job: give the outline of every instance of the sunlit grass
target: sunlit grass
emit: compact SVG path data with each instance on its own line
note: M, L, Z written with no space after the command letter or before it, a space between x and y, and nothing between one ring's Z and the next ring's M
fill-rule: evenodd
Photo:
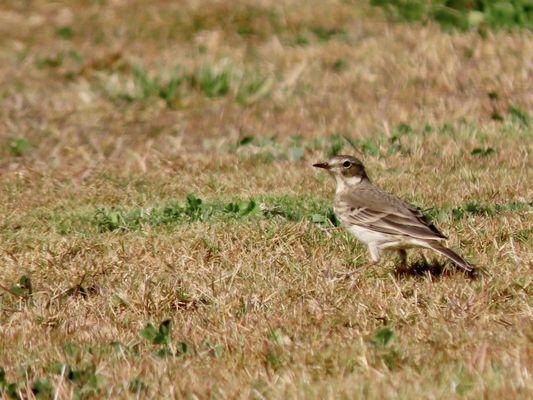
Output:
M531 398L530 344L531 186L531 68L525 55L531 54L531 35L526 22L519 27L493 26L492 15L472 8L459 15L473 23L465 29L446 29L433 12L411 22L390 4L386 13L366 2L334 1L127 1L5 1L0 6L0 295L0 398L371 398ZM310 165L344 152L362 158L374 183L424 210L455 249L483 270L472 279L432 253L409 252L410 270L401 271L393 254L377 266L368 266L367 250L341 227L332 211L333 179Z

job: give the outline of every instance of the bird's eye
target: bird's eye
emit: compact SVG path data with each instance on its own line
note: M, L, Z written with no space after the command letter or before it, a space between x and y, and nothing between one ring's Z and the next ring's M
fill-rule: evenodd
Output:
M346 161L343 163L343 167L346 168L350 168L352 164L351 163L350 161Z

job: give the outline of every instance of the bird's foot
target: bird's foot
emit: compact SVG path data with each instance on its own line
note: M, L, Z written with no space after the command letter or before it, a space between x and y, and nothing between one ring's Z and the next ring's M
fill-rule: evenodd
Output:
M364 270L376 265L376 263L375 262L371 262L366 264L365 264L350 271L346 272L339 272L337 275L339 279L349 279L363 272Z
M362 271L365 267L363 266L347 272L336 271L332 271L328 269L326 269L322 270L322 275L326 278L330 280L337 281L344 279L348 279L353 276L356 275Z

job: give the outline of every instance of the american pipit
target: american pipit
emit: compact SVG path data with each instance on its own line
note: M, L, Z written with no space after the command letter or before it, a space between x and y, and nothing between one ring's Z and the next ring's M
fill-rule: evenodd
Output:
M314 164L314 167L326 169L336 179L336 191L334 201L334 211L340 221L357 239L367 245L373 263L379 262L382 251L387 250L397 250L400 255L403 269L407 266L407 248L422 248L431 249L445 256L457 265L470 272L475 268L455 252L441 244L446 238L424 215L419 209L390 194L383 192L371 183L361 162L355 157L340 155L332 158L326 162Z

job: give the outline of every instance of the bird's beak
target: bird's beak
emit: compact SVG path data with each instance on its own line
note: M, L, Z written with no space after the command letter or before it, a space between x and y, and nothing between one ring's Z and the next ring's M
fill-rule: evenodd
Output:
M325 163L319 163L313 164L313 167L325 169L330 169L330 165L328 163L324 162Z

